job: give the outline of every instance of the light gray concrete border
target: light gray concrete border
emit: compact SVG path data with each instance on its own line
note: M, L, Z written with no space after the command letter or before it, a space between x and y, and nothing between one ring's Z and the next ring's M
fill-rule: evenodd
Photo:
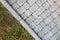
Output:
M13 9L6 1L7 0L0 0L0 1L11 13L19 22L26 30L30 33L35 40L41 40L35 33L25 22Z

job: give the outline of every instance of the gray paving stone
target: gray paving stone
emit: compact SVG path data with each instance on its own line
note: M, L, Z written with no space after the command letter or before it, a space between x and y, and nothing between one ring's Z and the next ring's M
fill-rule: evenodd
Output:
M55 26L52 30L53 35L54 34L59 31Z
M47 26L43 28L45 29L41 30L45 33L49 32L51 29L49 26Z
M60 0L56 1L58 0L54 0L60 5Z
M55 11L59 5L57 3L53 3L53 4L50 8L51 11Z
M48 32L49 36L51 36L51 37L55 34L51 31Z
M60 29L58 32L59 36L60 34Z
M34 13L32 14L34 18L37 18L38 17L37 13Z
M22 6L17 10L17 11L20 15L24 13L23 12L25 12L26 9ZM22 10L23 10L24 11L22 11Z
M19 7L20 6L16 3L15 2L12 6L16 11Z
M47 24L48 24L54 19L50 16L48 17L43 21Z
M41 13L45 10L43 6L41 6L36 12L37 14L35 15L41 15Z
M30 28L34 28L37 27L33 21L30 25L32 27Z
M28 0L28 3L31 5L37 1L38 0Z
M60 7L56 10L57 14L60 14Z
M43 5L44 8L46 9L51 6L47 3L49 2L45 2Z
M26 20L26 22L30 23L29 24L33 22L34 21L34 17L33 16L29 16Z
M51 6L54 2L53 0L48 0L48 2Z
M60 35L57 33L55 33L54 38L55 36L56 40L59 38L60 38Z
M60 25L57 25L57 28L60 29Z
M17 3L21 6L28 0L17 0Z
M48 9L44 12L46 16L48 16L53 13Z
M13 5L11 4L14 4L17 0L12 1L14 0L7 0L9 3L9 4Z
M43 31L39 31L38 35L41 37L45 36L44 35L44 32Z
M59 38L56 40L60 40L60 36Z
M56 38L52 37L51 36L50 40L56 40Z
M40 28L37 29L37 33L42 30L42 26L40 25L37 26Z
M23 6L27 9L30 7L28 3L24 3L24 5Z
M42 13L41 16L45 19L47 17L45 13Z
M58 14L55 12L53 13L52 14L51 16L54 18L57 18Z
M26 16L28 16L32 14L28 9L25 13Z
M34 4L30 7L30 11L33 12L37 10L38 6L35 4Z
M39 0L36 2L38 6L41 6L42 4L43 3Z
M37 33L43 28L39 25L34 28L34 29L36 33Z
M34 23L37 25L43 21L41 20L43 20L41 16L39 16L35 21L34 19Z
M43 3L47 1L45 0L39 0Z
M49 40L49 39L51 36L47 33L43 38L43 40Z
M52 28L54 28L56 25L53 21L48 25Z
M47 25L43 22L42 21L40 25L43 27L45 27Z
M20 16L24 19L28 18L27 17L24 13Z

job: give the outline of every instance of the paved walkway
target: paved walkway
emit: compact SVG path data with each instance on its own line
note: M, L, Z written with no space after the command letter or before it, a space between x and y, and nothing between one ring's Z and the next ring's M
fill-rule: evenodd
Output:
M59 17L60 19L59 15L60 17L60 3L58 1L50 0L46 1L48 0L13 0L15 1L11 0L7 0L8 2L11 6L12 8L13 6L13 8L21 17L29 26L36 34L37 35L39 35L37 36L43 40L60 40L59 37L60 39L60 22L58 21L60 21ZM59 20L56 19L58 18Z

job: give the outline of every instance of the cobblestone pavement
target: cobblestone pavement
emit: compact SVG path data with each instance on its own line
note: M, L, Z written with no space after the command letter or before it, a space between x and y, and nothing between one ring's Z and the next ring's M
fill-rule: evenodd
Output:
M13 7L14 10L21 16L22 18L29 26L42 40L60 40L59 38L60 38L60 25L59 26L60 22L59 22L60 19L59 18L60 18L59 16L59 13L60 13L60 3L57 1L56 0L14 0L14 1L13 0L7 0L9 4ZM58 19L59 19L59 20Z

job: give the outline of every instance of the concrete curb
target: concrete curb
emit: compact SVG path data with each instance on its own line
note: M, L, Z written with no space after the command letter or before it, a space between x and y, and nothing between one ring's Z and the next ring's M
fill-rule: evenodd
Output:
M17 13L13 10L11 6L9 6L9 4L4 0L0 0L1 2L11 13L19 22L29 33L33 36L34 39L35 37L35 40L41 40L35 33L25 22Z

